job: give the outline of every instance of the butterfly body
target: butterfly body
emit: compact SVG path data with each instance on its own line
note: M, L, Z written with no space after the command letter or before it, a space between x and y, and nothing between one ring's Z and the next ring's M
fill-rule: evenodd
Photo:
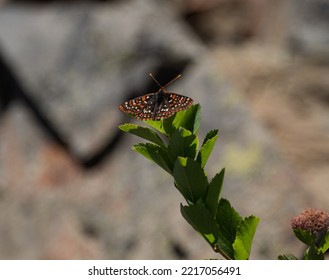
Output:
M175 113L182 110L185 110L193 104L193 100L191 98L171 92L167 92L165 87L181 76L180 75L175 78L164 87L159 84L151 74L149 75L156 81L160 88L157 92L144 95L125 102L118 107L123 112L133 115L136 119L143 120L158 120L170 117Z

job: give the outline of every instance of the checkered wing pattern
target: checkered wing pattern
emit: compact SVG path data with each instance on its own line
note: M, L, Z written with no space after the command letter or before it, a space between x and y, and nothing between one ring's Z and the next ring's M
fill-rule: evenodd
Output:
M135 118L141 120L158 120L170 117L175 113L182 110L186 110L188 108L193 104L193 100L189 97L170 92L167 92L160 88L159 92L147 94L125 102L118 107L123 112L134 115Z
M155 93L151 93L133 99L125 102L119 106L119 110L126 113L134 115L138 115L145 110L148 110L152 102L152 97L154 97Z

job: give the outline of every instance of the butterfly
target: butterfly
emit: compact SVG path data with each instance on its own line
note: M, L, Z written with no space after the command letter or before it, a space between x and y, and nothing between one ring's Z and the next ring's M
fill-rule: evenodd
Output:
M144 95L125 102L119 106L119 110L126 113L133 115L136 119L141 120L158 120L167 118L171 116L178 111L185 110L190 107L193 103L193 99L189 97L166 91L166 87L182 76L179 75L164 86L161 85L154 77L150 72L151 78L157 83L160 88L157 92L146 94Z

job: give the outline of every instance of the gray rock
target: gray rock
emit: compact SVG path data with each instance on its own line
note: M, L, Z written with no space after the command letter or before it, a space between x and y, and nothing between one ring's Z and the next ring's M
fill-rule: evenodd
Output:
M328 64L329 60L329 51L328 47L329 43L329 5L328 1L322 0L311 1L309 0L293 0L291 8L291 24L289 29L290 31L290 45L293 51L303 55L315 61Z

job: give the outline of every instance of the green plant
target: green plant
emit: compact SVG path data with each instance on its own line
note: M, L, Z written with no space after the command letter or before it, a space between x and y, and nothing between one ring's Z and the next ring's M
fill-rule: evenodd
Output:
M190 225L207 241L214 251L219 253L226 259L235 259L244 260L249 258L253 237L260 218L253 216L244 218L233 208L228 200L221 197L221 192L225 170L223 169L209 182L204 168L211 153L218 136L218 130L209 130L199 149L200 143L197 134L199 129L201 117L201 106L197 104L191 106L188 110L179 112L169 118L158 121L143 121L151 127L144 127L134 124L124 124L119 126L120 129L149 141L133 145L133 149L158 165L173 176L176 189L182 194L186 201L186 205L180 205L181 214Z
M307 209L291 219L291 225L294 233L297 238L307 246L306 250L304 251L303 258L305 260L324 260L324 254L328 251L329 247L329 233L328 229L329 223L329 214L323 211L315 209ZM282 260L297 260L298 258L291 254L287 254L285 255L280 255L278 258Z

